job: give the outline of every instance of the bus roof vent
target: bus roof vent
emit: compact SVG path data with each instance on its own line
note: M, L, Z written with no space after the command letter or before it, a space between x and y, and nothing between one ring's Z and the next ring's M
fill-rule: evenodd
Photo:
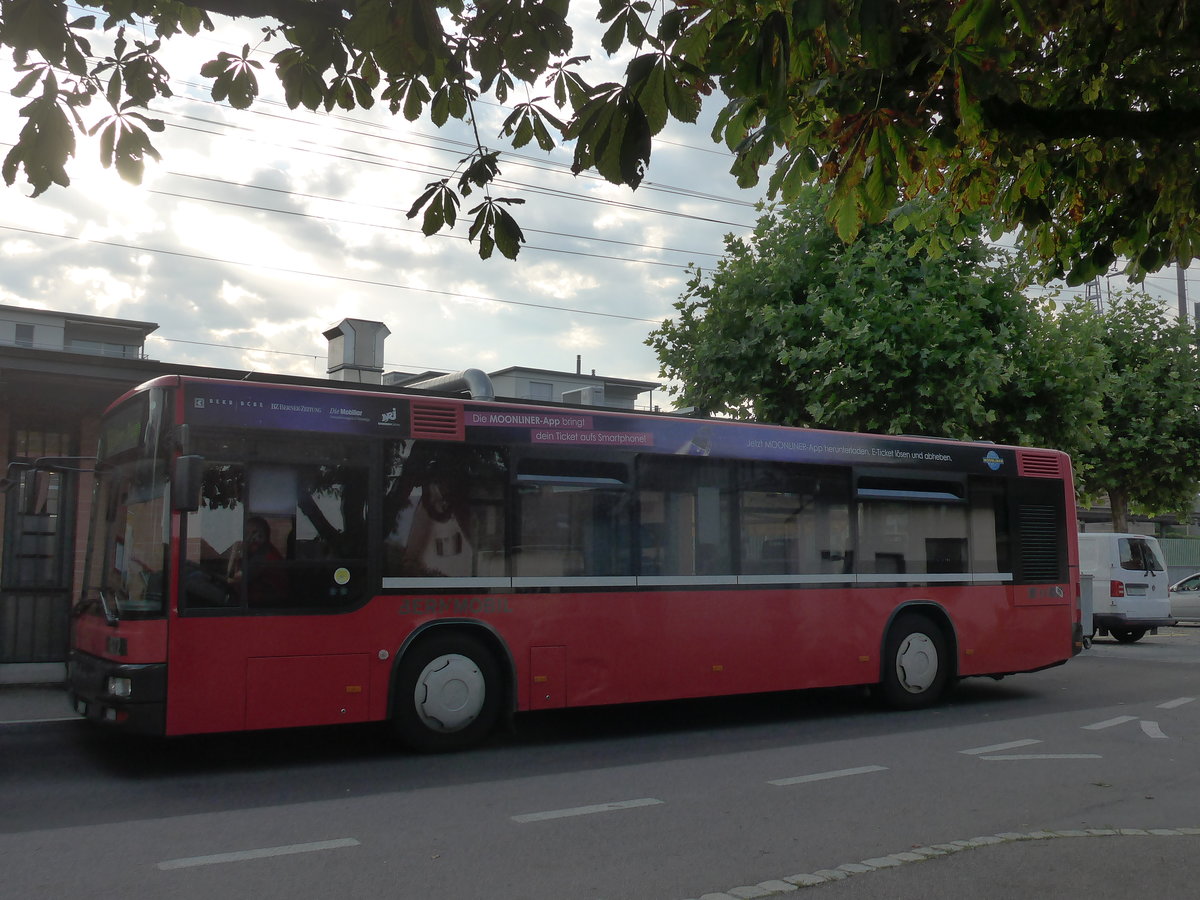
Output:
M456 405L421 401L412 401L411 406L411 433L414 438L427 438L447 440L463 440L465 435L462 408Z
M1022 476L1035 477L1063 477L1062 455L1055 453L1022 450L1018 452L1018 474Z

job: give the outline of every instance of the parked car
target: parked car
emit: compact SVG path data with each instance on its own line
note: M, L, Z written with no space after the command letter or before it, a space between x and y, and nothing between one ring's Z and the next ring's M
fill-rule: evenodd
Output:
M1171 614L1174 618L1182 620L1200 620L1200 572L1188 576L1171 586L1169 590L1171 609Z

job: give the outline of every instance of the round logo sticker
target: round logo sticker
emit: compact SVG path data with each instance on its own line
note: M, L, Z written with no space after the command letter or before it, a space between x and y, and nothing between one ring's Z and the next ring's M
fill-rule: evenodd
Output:
M348 569L344 567L340 567L334 571L334 580L337 585L346 585L350 579L350 573Z

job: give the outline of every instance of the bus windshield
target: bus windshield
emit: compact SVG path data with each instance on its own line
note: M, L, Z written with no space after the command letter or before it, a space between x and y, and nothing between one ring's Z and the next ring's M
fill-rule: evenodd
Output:
M85 589L82 606L98 605L108 619L157 617L163 614L169 520L168 462L161 450L162 391L153 391L136 397L105 421L101 437Z

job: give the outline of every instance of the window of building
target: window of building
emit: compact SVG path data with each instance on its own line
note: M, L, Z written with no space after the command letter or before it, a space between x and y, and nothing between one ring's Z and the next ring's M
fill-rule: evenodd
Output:
M537 401L550 401L554 399L553 394L554 384L545 382L529 381L529 399Z
M30 324L15 324L15 346L32 348L34 345L34 326Z
M135 359L140 355L138 346L105 341L70 339L67 343L67 349L75 352L108 357Z

